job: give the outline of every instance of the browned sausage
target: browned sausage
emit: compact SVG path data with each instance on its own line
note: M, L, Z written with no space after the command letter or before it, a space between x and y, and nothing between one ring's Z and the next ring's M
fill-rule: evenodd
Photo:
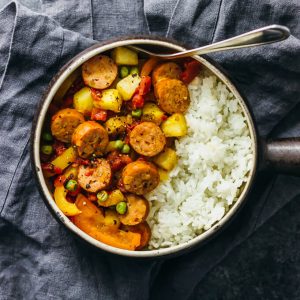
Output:
M177 113L185 113L189 106L190 102L189 92L187 86L181 81L177 79L164 79L160 81L155 85L155 93L159 106L166 112L170 114Z
M141 234L141 239L140 244L136 249L136 250L140 250L147 246L151 237L151 231L150 227L146 221L143 222L133 226L122 226L122 230L127 231L128 233L128 231Z
M78 182L81 187L86 190L93 193L97 192L104 189L108 187L111 181L111 178L112 174L110 164L104 159L97 159L93 161L91 165L87 166L82 165L79 167L78 174Z
M136 225L142 222L147 218L149 211L149 205L148 201L144 198L133 194L130 194L126 196L127 200L127 210L125 214L121 215L119 215L120 222L125 225Z
M109 87L117 77L118 71L117 65L114 62L110 57L103 55L98 55L93 57L87 61L82 65L82 76L85 84L91 87L98 89L104 89Z
M77 126L85 121L83 115L76 110L74 109L67 108L59 111L54 115L53 116L51 122L51 131L54 136L60 141L67 143L71 142L71 138L74 131Z
M157 168L151 163L144 161L139 160L134 162L130 163L124 168L122 172L121 181L125 190L132 193L139 195L143 195L151 191L156 188L159 183L160 177Z
M162 151L166 143L166 139L163 133L159 127L155 124L151 122L143 122L138 125L134 127L129 136L129 140L130 144L134 150L138 153L142 155L151 157L157 154Z
M180 78L181 70L179 66L176 63L172 62L168 62L160 65L154 69L152 74L152 78L153 86L161 80L166 78L173 79L178 79Z
M78 126L75 130L72 136L72 142L77 148L79 156L86 158L90 157L92 154L99 155L103 154L109 141L108 134L105 128L98 123L94 121L86 121Z

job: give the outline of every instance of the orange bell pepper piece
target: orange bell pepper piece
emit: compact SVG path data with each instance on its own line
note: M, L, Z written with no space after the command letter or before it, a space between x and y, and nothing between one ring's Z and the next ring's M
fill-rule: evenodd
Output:
M142 67L140 76L142 77L143 76L149 76L152 71L157 64L158 64L159 60L159 59L155 57L152 57L147 60L146 61L143 65Z
M103 211L100 209L83 195L79 194L77 197L75 204L80 209L82 213L72 218L74 224L86 233L97 240L109 245L115 247L128 250L135 250L140 244L141 240L141 236L139 233L127 232L116 228L112 226L105 225L105 217Z

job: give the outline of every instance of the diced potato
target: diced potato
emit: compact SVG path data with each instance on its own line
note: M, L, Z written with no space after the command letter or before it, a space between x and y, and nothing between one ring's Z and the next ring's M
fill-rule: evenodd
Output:
M54 193L54 199L57 205L62 212L67 216L74 216L80 214L81 212L78 208L75 203L71 203L67 201L66 197L67 193L67 191L63 185L55 188Z
M76 150L72 147L67 148L62 154L55 158L55 159L50 163L56 167L61 168L59 169L63 170L73 163L76 159Z
M154 157L153 161L161 168L167 171L169 171L173 169L177 162L177 157L176 153L173 149L169 148L165 148L163 151L156 156Z
M120 111L122 104L122 98L119 93L117 89L106 89L101 92L101 96L96 100L94 97L94 106L101 109L114 111L115 112L120 112Z
M138 63L138 54L134 51L125 47L118 47L114 49L112 53L112 57L116 64L119 65L137 65Z
M160 177L160 181L164 181L168 180L169 177L168 172L160 168L158 168L158 172Z
M141 80L140 76L136 74L132 74L134 75L129 75L118 82L116 88L117 86L117 89L121 95L124 101L127 101L131 99L135 91L139 85Z
M174 113L176 114L171 115L167 120L162 123L161 128L166 137L181 137L187 134L187 126L185 118L183 114L179 113Z
M162 121L162 117L164 116L164 113L156 104L149 102L145 104L143 108L142 120L145 121L149 121L154 123L158 125L158 126L160 125Z
M129 124L129 125L132 124L132 117L129 115L127 116L113 117L108 119L105 123L105 127L108 132L109 135L115 136L120 134L126 131L126 125Z
M75 167L71 166L67 168L64 173L65 178L70 179L77 179L78 175L78 167Z
M83 115L88 115L91 113L93 106L93 99L92 97L90 88L86 87L84 87L74 94L73 103L75 109L79 112L85 114Z
M120 222L119 217L116 211L108 209L108 210L105 211L104 224L105 225L113 228L118 229L120 225Z
M69 75L59 88L54 97L53 100L55 103L62 100L62 99L66 93L70 88L76 79L80 76L81 76L81 68L79 68Z
M108 200L101 202L99 200L98 204L101 206L106 207L113 206L119 203L120 202L125 200L125 198L122 192L118 189L114 190L109 194Z

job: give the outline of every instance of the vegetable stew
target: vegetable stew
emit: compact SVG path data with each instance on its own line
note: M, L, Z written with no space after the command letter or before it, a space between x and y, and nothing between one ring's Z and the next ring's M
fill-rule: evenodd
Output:
M184 115L189 106L190 100L187 84L199 73L200 68L199 63L193 60L166 62L153 58L145 59L139 58L137 53L125 47L117 47L112 52L94 56L83 64L80 71L76 71L67 79L54 98L48 112L49 121L45 125L42 136L41 151L42 168L45 177L49 178L53 186L53 196L58 207L80 229L95 239L112 246L129 250L141 250L146 248L151 235L151 230L146 220L151 206L143 196L156 188L161 180L167 180L169 171L176 165L177 157L174 148L174 140L187 134L187 127Z

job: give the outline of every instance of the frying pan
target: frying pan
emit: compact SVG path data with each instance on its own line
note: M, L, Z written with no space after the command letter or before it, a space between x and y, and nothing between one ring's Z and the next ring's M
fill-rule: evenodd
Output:
M41 167L40 152L40 143L42 130L46 119L47 111L51 102L59 90L66 79L86 61L92 57L100 53L107 52L116 47L122 46L135 45L151 50L158 53L163 52L173 52L186 50L186 48L174 41L151 37L131 37L108 41L103 43L96 44L77 55L59 70L50 83L43 97L42 98L33 122L31 145L31 159L33 171L42 197L45 203L51 212L59 222L80 239L97 248L103 251L119 255L137 258L146 258L166 256L173 256L185 253L204 244L226 227L244 204L253 185L255 177L259 170L268 168L273 171L292 174L296 175L300 175L300 139L295 138L265 141L258 136L254 119L246 99L239 91L237 85L233 82L222 68L213 60L205 56L193 56L193 58L199 61L203 67L218 77L228 88L238 100L241 106L249 128L253 151L253 166L249 173L249 179L243 188L238 199L231 207L222 219L214 224L211 228L189 241L176 246L154 250L134 251L119 249L105 244L92 238L77 227L63 214L57 206L53 198L51 191L51 187L47 179L43 175Z

